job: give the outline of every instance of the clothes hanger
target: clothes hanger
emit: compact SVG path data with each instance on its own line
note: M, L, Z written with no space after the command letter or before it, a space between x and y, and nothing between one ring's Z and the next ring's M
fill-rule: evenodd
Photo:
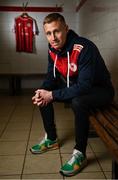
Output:
M21 17L25 18L23 17L29 17L29 16L26 12L26 8L28 4L28 3L27 1L25 5L23 2L23 14L22 12Z
M21 15L21 17L25 18L23 17L29 17L29 15L25 12L24 11Z

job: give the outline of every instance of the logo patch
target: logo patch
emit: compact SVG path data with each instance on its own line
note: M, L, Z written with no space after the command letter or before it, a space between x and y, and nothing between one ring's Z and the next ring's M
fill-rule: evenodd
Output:
M77 70L77 65L74 63L70 63L70 70L74 72L78 71Z
M76 50L80 52L83 48L83 46L79 44L74 44L74 46L73 50Z

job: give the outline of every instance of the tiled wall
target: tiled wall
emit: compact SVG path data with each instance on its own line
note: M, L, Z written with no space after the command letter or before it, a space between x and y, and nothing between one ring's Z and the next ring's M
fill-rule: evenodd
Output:
M13 31L14 25L14 18L22 14L22 12L0 12L0 57L1 55L0 62L0 73L43 73L46 71L47 61L47 42L44 35L43 31L42 24L44 17L50 12L28 12L28 14L34 18L37 22L39 30L39 35L35 37L36 48L37 52L32 54L26 53L20 53L16 52L15 48L16 44L15 39L15 35ZM69 23L74 29L75 27L75 19L74 17L76 16L75 9L76 5L74 1L62 0L61 1L57 0L45 0L47 1L41 0L34 0L29 2L28 6L36 6L43 7L41 6L48 7L52 6L56 7L57 4L58 6L63 5L63 13L65 17ZM11 0L13 1L8 0L4 1L5 0L0 0L0 5L13 6L22 6L23 2L28 2L23 0L17 1L19 0Z
M16 48L15 33L13 32L14 24L14 18L22 14L22 12L0 12L0 73L23 73L27 74L30 73L45 73L47 69L47 52L48 46L47 41L44 35L42 24L44 18L49 12L28 12L29 15L34 18L37 22L38 27L39 31L39 35L34 37L36 38L35 39L36 53L30 54L32 53L20 53L16 52ZM51 7L62 6L63 10L62 14L64 15L67 22L70 26L70 28L71 28L75 29L76 23L76 14L75 10L76 6L75 0L74 1L62 0L45 0L47 1L41 0L30 0L27 2L29 2L28 6L45 7ZM7 0L1 0L0 3L1 6L21 6L27 1L21 0L11 0L13 1ZM21 85L27 87L32 87L36 83L30 83L26 81ZM1 82L0 88L4 88L5 86L5 82Z
M118 101L118 79L117 81L118 73L118 59L117 61L118 55L117 51L118 43L118 0L86 0L84 4L77 13L74 8L79 4L80 0L76 0L72 1L68 0L45 0L47 1L41 0L30 0L28 6L46 6L44 7L50 6L63 5L63 10L62 14L64 15L66 20L70 27L76 31L81 35L86 37L92 40L99 48L101 53L105 60L105 62L111 73L113 83L115 87L116 93L115 97ZM47 65L47 42L43 32L42 24L43 18L49 13L43 12L28 12L29 15L36 19L38 25L39 31L39 35L35 37L36 53L31 54L25 53L20 53L16 52L15 48L16 44L15 39L15 35L13 31L14 25L14 18L20 15L23 12L0 12L0 73L45 73ZM19 0L1 0L0 5L13 6L20 6L27 1L22 0L18 1ZM31 87L37 85L38 82L33 80L30 84L29 81L26 80L22 82L22 86L27 87ZM6 85L6 83L0 79L0 88L8 88L8 81Z
M87 0L77 13L78 19L78 30L79 34L88 38L94 42L98 47L103 57L108 68L111 73L112 80L116 91L116 92L115 98L118 103L118 56L118 0Z

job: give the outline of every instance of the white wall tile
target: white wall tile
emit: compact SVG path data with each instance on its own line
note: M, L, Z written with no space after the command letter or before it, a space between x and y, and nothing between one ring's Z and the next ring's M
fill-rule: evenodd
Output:
M117 81L118 73L118 25L118 0L92 0L90 1L86 1L86 2L83 6L78 13L78 22L79 20L78 27L78 31L81 35L86 37L93 41L98 47L99 48L102 55L108 68L111 73L112 80L116 91L116 95L115 98L117 102L118 100L118 79Z
M46 72L47 67L47 56L48 44L45 35L44 35L42 23L44 18L50 12L28 12L28 14L34 18L37 22L38 27L39 31L39 35L34 37L36 38L35 39L36 53L32 54L26 53L22 53L16 52L16 46L15 33L13 32L14 26L14 20L17 16L21 15L22 12L0 12L0 55L1 53L0 63L2 73L10 72L13 73L42 73ZM67 22L68 23L70 28L74 28L75 30L76 24L76 14L75 9L76 5L75 1L61 0L47 0L46 2L43 0L32 0L34 1L29 1L28 7L29 6L49 7L53 6L54 7L63 5L63 10L62 14L64 15ZM24 2L24 0L12 0L14 1L6 0L7 1L0 0L0 5L7 6L21 6ZM8 67L8 64L5 63L10 63ZM1 65L1 63L4 64L5 65Z

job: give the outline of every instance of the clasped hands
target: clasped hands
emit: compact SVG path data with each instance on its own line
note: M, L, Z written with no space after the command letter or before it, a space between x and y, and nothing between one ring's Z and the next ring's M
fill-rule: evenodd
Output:
M36 104L38 106L42 106L40 107L45 106L53 100L52 91L48 91L43 89L39 89L35 91L35 94L32 98L33 104Z

